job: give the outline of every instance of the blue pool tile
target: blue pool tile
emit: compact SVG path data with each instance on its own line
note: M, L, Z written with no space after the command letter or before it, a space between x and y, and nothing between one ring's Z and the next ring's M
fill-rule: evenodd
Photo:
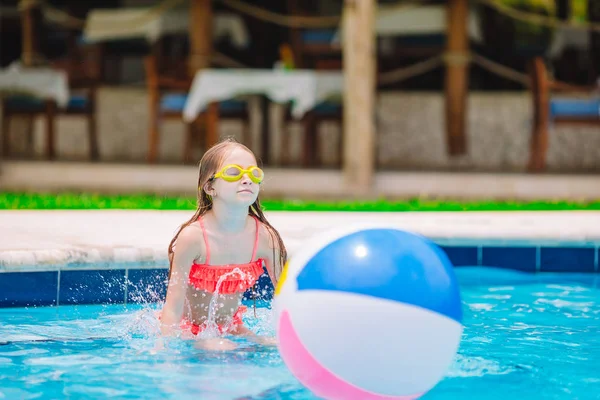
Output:
M127 303L151 303L164 301L166 294L168 274L168 269L163 268L159 269L128 269L127 296Z
M594 272L595 264L595 248L575 247L541 247L540 270L548 272Z
M440 246L444 251L454 266L478 266L478 248L473 246Z
M112 303L123 303L125 295L125 270L122 269L118 270L91 270L61 271L60 282L59 304L89 304Z
M56 304L58 277L58 271L46 271L42 272L28 272L0 273L0 307L46 306Z
M482 266L504 268L532 272L536 272L536 255L537 251L536 247L482 247Z

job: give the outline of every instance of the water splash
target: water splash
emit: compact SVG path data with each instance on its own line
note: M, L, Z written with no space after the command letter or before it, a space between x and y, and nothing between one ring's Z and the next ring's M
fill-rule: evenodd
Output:
M237 275L243 280L248 282L253 277L249 274L245 273L238 268L234 268L231 272L226 273L221 276L216 283L215 290L209 303L209 307L207 319L204 323L206 328L198 335L200 339L212 338L220 336L220 333L218 325L215 320L216 319L217 303L218 299L223 296L220 292L223 284L227 278ZM227 332L231 329L233 322L233 318L230 318L223 328L223 332Z
M164 303L164 295L159 289L155 289L158 285L137 285L129 280L126 284L130 289L128 296L131 302L136 303L142 309L131 315L125 322L125 331L121 335L128 341L135 339L155 339L161 337L160 328L160 313ZM204 329L197 337L185 331L180 332L183 339L208 339L222 336L217 323L217 315L223 299L226 294L221 293L224 282L230 277L238 277L243 281L251 281L252 275L244 272L238 268L234 268L233 270L222 275L218 280L213 294L202 293L203 297L212 296L209 302L207 320L203 323ZM234 325L231 317L222 329L225 333ZM164 344L170 348L179 347L173 340L165 340ZM186 301L187 308L192 307ZM263 321L266 317L261 315ZM160 279L160 275L155 278Z

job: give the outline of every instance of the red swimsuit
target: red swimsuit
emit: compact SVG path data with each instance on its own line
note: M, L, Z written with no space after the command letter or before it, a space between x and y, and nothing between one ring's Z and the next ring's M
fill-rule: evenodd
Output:
M244 264L210 265L210 253L208 239L201 216L198 220L202 229L206 251L206 259L204 264L193 264L190 270L189 279L189 284L197 289L206 291L211 293L215 293L219 279L226 274L230 274L223 279L218 290L218 294L231 294L244 292L253 286L254 284L263 273L263 266L264 260L260 258L255 260L258 245L259 233L259 222L257 218L253 216L256 223L255 241L251 261ZM244 306L240 306L233 316L233 320L230 324L218 325L220 333L242 324L242 316L248 308ZM191 329L192 333L196 335L206 328L206 322L200 325L194 324L188 321L183 321L183 327Z

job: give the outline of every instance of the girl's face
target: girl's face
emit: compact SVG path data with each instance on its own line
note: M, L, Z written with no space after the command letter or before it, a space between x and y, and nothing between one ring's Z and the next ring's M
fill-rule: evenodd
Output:
M222 178L216 177L208 187L207 193L213 197L213 202L218 201L222 201L230 205L249 207L255 202L258 196L260 188L259 184L253 181L247 173L243 173L240 179L236 181L228 181ZM223 171L223 168L230 165L237 166L244 170L257 166L256 160L253 154L242 148L236 147L227 155L215 173L221 172L227 175L234 175L239 171L233 168ZM255 176L259 173L255 170Z

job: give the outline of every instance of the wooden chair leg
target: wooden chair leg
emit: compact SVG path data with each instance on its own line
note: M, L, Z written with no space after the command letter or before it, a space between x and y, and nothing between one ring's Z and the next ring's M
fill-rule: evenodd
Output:
M158 126L159 124L158 117L150 117L149 134L149 143L148 162L152 164L157 161L159 141L159 130Z
M286 118L283 125L281 135L281 139L280 143L281 145L280 154L280 158L279 163L283 166L289 166L291 157L290 146L291 146L289 124L290 121Z
M529 65L530 82L532 113L532 120L529 145L530 149L528 167L529 172L535 172L538 167L537 162L539 157L538 144L539 120L539 109L540 105L539 98L540 83L535 61L532 60Z
M540 172L544 170L546 166L546 155L549 141L548 134L548 123L540 123L538 126L533 128L532 132L530 153L529 170L532 172Z
M10 126L11 118L10 114L5 111L3 112L2 127L2 156L6 156L10 154Z
M279 166L289 166L291 163L291 153L290 126L294 121L291 113L289 105L282 110L280 127L281 131L279 145L280 145L279 152Z
M309 112L305 117L304 122L304 131L303 166L306 167L314 166L315 164L316 154L318 150L317 147L317 135L316 122L314 116Z
M198 145L203 151L207 151L206 124L206 117L202 114L194 120L193 123L195 127L195 131L197 138Z
M243 144L248 147L252 148L250 131L250 127L247 119L242 122L242 135L241 139Z
M261 116L260 118L261 122L260 127L260 144L256 147L260 149L260 157L262 160L263 165L267 166L271 165L271 154L270 115L271 104L267 96L261 95L259 98L259 107Z
M159 108L159 99L157 93L153 90L149 90L149 111L148 152L147 159L148 157L148 163L152 164L156 162L158 154L159 138L160 113Z
M88 131L89 143L90 159L93 161L99 161L99 152L97 136L97 126L96 117L93 111L88 117Z
M186 139L184 140L183 159L184 164L189 163L192 158L192 148L193 150L195 131L196 131L194 123L186 123Z
M213 102L208 105L208 108L206 114L206 147L207 149L211 147L217 143L219 139L218 124L219 126L219 114L218 103Z
M26 136L25 141L26 149L26 153L30 155L33 155L34 151L34 127L35 117L33 116L26 119Z
M315 119L313 123L312 132L313 130L313 145L312 162L315 167L319 167L323 166L324 155L321 149L321 143L319 135L319 131L320 121Z
M340 169L343 165L344 153L344 140L343 123L340 123L339 126L338 150L338 156L337 165Z
M55 133L54 126L56 111L56 101L46 101L46 132L47 136L46 149L46 155L47 159L51 160L55 159Z

